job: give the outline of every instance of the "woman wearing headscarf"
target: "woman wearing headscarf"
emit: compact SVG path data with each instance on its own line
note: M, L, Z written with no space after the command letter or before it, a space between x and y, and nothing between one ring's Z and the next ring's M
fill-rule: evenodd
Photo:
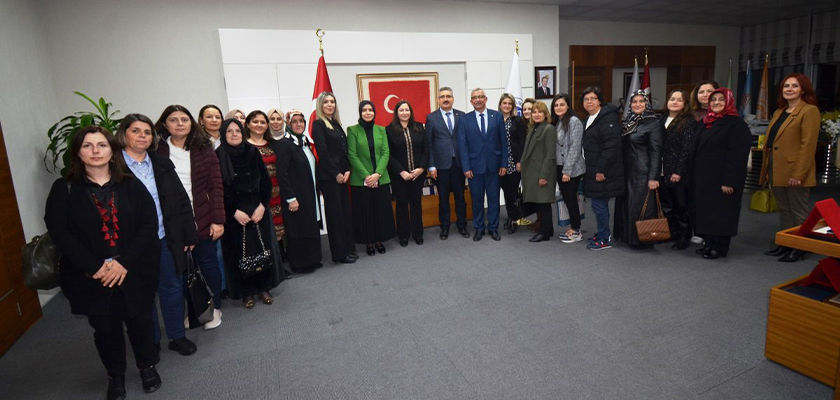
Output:
M283 112L278 108L273 108L268 110L267 117L268 115L268 123L269 133L271 137L275 140L279 140L285 136L286 132L284 129L285 125Z
M669 221L671 235L675 242L671 248L675 250L684 250L689 246L693 228L689 216L688 202L689 198L689 166L690 156L694 148L696 128L697 124L690 109L688 100L689 94L679 88L671 92L667 105L669 114L662 119L665 130L663 148L662 205L665 214Z
M223 237L224 254L226 262L230 297L236 299L241 298L246 309L254 308L255 303L254 296L258 296L263 303L269 305L273 303L273 298L269 291L279 285L281 278L276 255L272 253L273 262L261 272L246 278L238 268L239 261L244 258L271 249L270 242L266 244L271 236L272 225L268 208L271 195L271 181L259 151L243 138L241 125L237 119L229 119L224 121L221 127L222 143L217 152L221 167L224 190L224 199L226 219L226 233Z
M652 247L652 244L646 244L639 241L635 223L640 217L643 206L647 201L646 212L642 219L656 218L657 212L657 194L650 192L659 188L659 177L661 173L663 128L656 113L654 113L647 95L643 90L637 90L630 98L630 112L623 121L622 148L622 157L624 165L625 189L624 195L617 198L615 204L614 237L636 249Z
M350 180L350 166L348 158L348 143L346 134L342 128L335 96L330 92L323 92L317 97L315 110L317 118L312 122L311 135L315 146L317 161L316 173L318 189L324 199L324 210L332 261L338 263L354 263L357 259L353 237L353 227L348 184Z
M291 110L286 115L286 132L283 138L273 143L277 157L276 163L277 179L283 208L287 245L287 256L291 270L296 273L310 273L321 266L321 238L318 223L321 219L319 202L315 185L315 169L316 161L311 148L312 144L305 133L306 121L303 113L298 110Z
M384 127L375 124L375 109L372 102L365 100L359 104L359 124L347 128L348 156L351 168L350 181L352 196L354 238L357 243L366 245L367 254L373 256L375 252L386 253L383 241L394 237L396 233L390 199L390 177L387 169L389 161L389 149L387 136Z
M422 201L424 180L429 161L430 149L423 125L415 120L412 107L407 101L403 100L396 104L394 116L391 124L386 127L389 151L389 163L388 167L390 175L394 177L392 188L395 200L395 216L399 241L401 246L406 247L410 235L418 245L423 245Z
M705 239L705 246L696 252L707 259L716 259L728 255L731 237L737 235L742 195L747 172L746 166L752 140L749 128L740 117L736 108L734 95L728 88L720 88L713 91L710 97L708 114L704 119L696 140L692 170L693 175L692 179L696 232Z
M231 109L227 114L226 113L224 118L227 119L235 118L235 119L239 120L240 124L244 127L246 123L245 121L246 119L246 113L240 109L233 108L235 109Z
M786 77L779 86L778 108L774 113L767 130L767 140L763 149L763 161L759 185L769 183L780 209L780 226L782 230L801 225L807 217L811 209L809 201L810 188L816 186L816 162L814 156L821 123L820 115L813 87L808 77L800 73L793 73ZM779 257L780 262L793 262L802 258L806 252L780 246L764 254Z

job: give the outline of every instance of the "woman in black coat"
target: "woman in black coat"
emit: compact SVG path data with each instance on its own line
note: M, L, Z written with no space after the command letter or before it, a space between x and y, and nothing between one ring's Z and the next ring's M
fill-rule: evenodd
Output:
M732 92L724 87L714 91L710 97L709 113L703 120L703 129L699 131L694 152L692 169L693 175L692 182L697 234L705 238L706 246L696 251L707 259L716 259L728 255L731 237L737 235L742 196L747 172L746 165L751 145L752 137L748 127L738 114Z
M318 160L316 172L318 188L324 198L324 211L326 215L328 237L333 262L340 263L354 263L357 257L355 249L352 216L349 192L350 168L348 153L347 137L342 127L334 95L330 92L322 92L316 99L316 120L312 122L311 134L315 147Z
M396 103L393 122L386 127L386 131L390 153L388 167L390 174L394 198L396 203L395 214L397 234L401 246L406 247L410 235L419 246L423 244L422 193L430 151L424 127L414 119L413 110L408 102L404 100Z
M230 297L236 299L241 298L246 309L254 308L255 303L254 296L258 296L264 304L269 305L274 302L269 290L278 286L282 279L277 255L271 252L271 229L273 229L270 212L268 210L272 187L266 167L258 150L243 138L241 125L237 119L227 119L223 123L220 129L222 144L216 151L219 157L223 181L225 209L227 220L225 226L226 233L223 237L223 252L227 269L228 288ZM271 262L263 266L263 271L245 278L239 269L239 261L245 257L261 253L267 250L271 253Z
M622 130L617 107L610 104L602 106L603 98L599 87L589 87L583 90L582 100L584 108L590 115L584 123L585 127L583 145L586 168L584 183L585 196L591 199L592 208L596 217L597 227L597 234L589 240L588 246L589 250L599 250L611 248L609 222L609 202L610 198L621 196L625 191L624 170L622 161L621 138Z
M664 138L662 188L661 192L662 206L669 223L671 235L675 242L671 248L676 250L683 250L689 246L693 230L690 222L688 205L689 189L689 170L690 156L694 149L695 139L696 123L688 101L689 97L688 93L678 88L671 92L667 105L670 114L661 119L666 130Z
M67 178L60 178L54 182L47 200L44 217L47 229L62 255L60 262L60 287L70 303L72 314L86 315L94 333L96 348L109 376L108 399L125 398L126 349L123 328L125 323L145 392L152 392L160 387L161 381L155 367L159 360L153 337L152 307L158 282L160 251L155 203L144 185L129 174L115 138L107 129L92 125L79 131L71 144L71 163Z
M625 194L615 200L615 238L626 243L635 249L650 248L653 244L646 244L639 241L635 223L640 217L644 203L648 202L643 219L655 218L657 214L657 195L651 192L659 188L659 178L661 173L663 129L658 117L653 111L649 100L644 91L638 90L630 97L631 112L623 122L622 142L625 183Z
M160 276L157 289L162 314L170 349L184 355L190 355L197 350L196 345L185 336L184 312L184 275L187 269L187 252L192 250L199 241L190 200L176 173L174 164L167 158L156 153L158 136L150 119L143 114L128 114L122 121L116 136L117 140L123 148L122 153L129 169L139 181L143 183L152 195L157 210L158 234L161 249ZM153 312L155 343L159 343L161 338L156 305ZM221 325L221 310L216 310L212 321L205 324L206 329L212 329Z
M278 185L282 202L287 244L287 255L292 273L310 273L321 266L321 238L318 223L321 219L319 203L315 185L315 167L316 161L311 149L312 145L305 133L306 123L304 114L296 109L286 113L286 134L279 140L271 143L277 156L276 166Z
M503 226L511 235L516 232L518 226L517 221L522 217L517 202L521 177L521 162L527 131L527 122L521 117L516 114L516 100L510 93L505 93L501 96L498 108L503 117L508 148L507 171L505 175L500 178L500 185L504 193L507 218Z

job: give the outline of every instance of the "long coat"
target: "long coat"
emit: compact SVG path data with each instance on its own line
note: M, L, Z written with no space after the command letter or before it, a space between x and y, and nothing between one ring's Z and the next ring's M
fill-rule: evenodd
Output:
M816 106L801 101L782 124L775 137L772 147L766 145L763 151L763 157L762 170L760 176L760 185L764 184L769 178L768 164L772 153L773 160L772 187L787 187L791 178L802 181L802 187L812 187L816 186L815 172L816 168L815 154L821 121L819 110ZM785 110L779 109L774 113L767 130L767 134Z
M320 206L315 195L315 183L312 177L309 161L303 149L297 146L292 139L285 138L270 143L277 156L276 164L277 178L280 195L283 200L282 205L287 236L291 238L320 238L320 232L317 226L317 216L316 207ZM298 201L299 209L295 212L290 211L287 199L293 198Z
M556 172L556 132L554 126L545 122L532 128L526 139L521 164L523 195L523 200L528 203L551 203L555 202ZM540 179L545 179L547 184L540 187L538 183Z
M115 259L128 271L122 285L115 289L103 287L100 281L91 278L102 266L105 260L112 257L109 245L103 238L103 222L84 182L73 182L69 188L66 179L59 178L53 184L46 203L44 220L51 236L62 255L59 263L61 288L70 303L72 313L82 315L107 315L111 313L108 300L113 290L120 290L124 295L128 318L151 310L157 289L160 267L160 244L158 236L158 221L154 201L144 185L137 179L130 177L114 185L115 198L119 229L116 241L120 255Z
M584 181L584 188L586 197L595 198L610 198L623 195L625 190L624 175L622 159L621 140L622 127L619 118L619 111L613 104L607 104L602 108L594 121L584 132L583 146L585 159L586 169ZM603 173L606 179L601 182L596 181L596 173Z
M170 159L152 152L146 152L152 163L163 220L167 244L173 256L177 276L181 276L187 270L187 259L186 254L183 250L184 246L197 245L199 241L192 207L189 198L176 173L174 165Z
M615 238L633 245L639 244L635 223L639 218L644 204L649 193L648 180L659 181L662 159L663 127L658 118L649 118L640 122L633 132L622 136L623 148L623 159L626 184L625 194L615 200ZM657 214L656 197L651 193L644 219L652 218Z
M725 116L708 128L701 129L697 138L692 167L692 183L696 226L695 230L698 235L737 236L742 196L747 172L747 164L752 138L749 128L739 116ZM729 195L722 192L721 186L728 186L734 188L734 193Z
M369 144L365 130L361 125L354 125L347 128L347 134L348 158L351 168L351 173L349 182L351 186L363 187L364 183L366 177L375 173L380 173L379 185L385 185L390 183L390 177L388 171L388 167L390 156L387 136L384 127L377 125L373 125L373 130L374 148L376 164L375 169L372 163Z

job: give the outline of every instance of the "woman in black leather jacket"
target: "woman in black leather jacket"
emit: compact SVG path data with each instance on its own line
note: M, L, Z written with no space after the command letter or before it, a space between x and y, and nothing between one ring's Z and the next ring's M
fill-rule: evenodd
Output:
M625 183L626 190L624 195L615 200L615 239L627 243L633 248L650 248L653 244L645 244L639 241L635 223L639 219L646 197L650 194L644 219L654 218L657 214L656 195L648 192L659 189L659 177L661 173L663 129L658 117L652 110L648 96L641 90L635 92L631 98L631 113L624 118L622 140Z

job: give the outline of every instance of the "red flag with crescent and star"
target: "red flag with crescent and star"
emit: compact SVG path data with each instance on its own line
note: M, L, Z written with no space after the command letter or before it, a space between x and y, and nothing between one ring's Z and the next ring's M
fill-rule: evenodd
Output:
M417 122L424 123L427 115L432 111L429 100L431 95L429 81L427 80L394 80L392 81L384 81L370 82L368 91L369 95L369 99L374 105L377 111L375 121L376 125L387 126L392 122L396 104L401 100L406 100L412 106L414 118Z
M315 120L317 118L315 110L318 96L323 92L332 92L330 80L323 55L319 59L317 69L313 95L312 98L312 109L309 120L309 125L308 130L310 138L311 139L312 124ZM314 145L312 147L313 153L317 161L319 159Z

